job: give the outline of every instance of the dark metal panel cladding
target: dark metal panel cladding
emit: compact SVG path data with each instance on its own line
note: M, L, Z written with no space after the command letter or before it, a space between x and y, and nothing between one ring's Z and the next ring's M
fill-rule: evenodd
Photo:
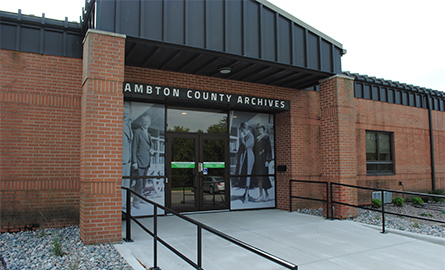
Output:
M256 3L252 1L244 1L244 56L255 58L260 58L260 51L261 47L260 38L261 38L260 33L260 18L259 14L260 6Z
M306 42L305 29L302 27L298 25L294 24L293 27L293 45L295 53L293 56L294 65L305 67L307 66L306 47Z
M29 27L21 27L20 34L20 43L19 50L21 51L30 52L34 52L39 53L40 51L40 30L39 28Z
M63 32L49 31L45 31L44 36L44 40L43 53L46 54L52 53L58 55L62 55L63 53Z
M225 4L226 5L225 12L225 19L226 25L225 30L226 38L225 43L226 41L226 46L225 51L231 53L241 55L243 54L243 16L242 1L226 1Z
M13 25L5 24L1 24L0 27L0 34L1 32L0 41L1 47L2 49L15 50L16 39L17 27Z
M116 8L117 0L111 1L107 1L101 0L103 1L96 1L97 5L97 10L96 14L97 18L96 23L96 27L97 29L111 32L118 32L116 28Z
M213 50L220 51L224 51L224 43L225 45L224 34L225 31L224 26L224 1L214 1L206 0L206 24L207 28L206 35L206 48Z
M141 34L143 38L147 38L149 39L161 41L163 38L163 31L164 27L163 16L163 0L152 0L150 1L145 1L142 6L142 12L144 20L140 23L143 25L143 30Z
M265 60L276 61L276 50L277 52L276 43L276 14L270 10L262 7L261 14L261 54L261 58Z
M185 15L184 17L185 12L185 8L184 1L172 0L166 0L164 4L164 40L168 42L179 44L185 44Z
M277 28L278 34L277 38L278 48L278 62L288 64L292 64L291 59L292 61L292 37L291 30L292 22L289 20L281 16L278 16Z
M321 70L327 72L333 72L333 65L332 58L333 60L332 51L332 44L323 39L321 39Z
M186 24L187 22L186 29L186 44L189 44L191 46L205 48L205 15L204 17L205 11L205 3L202 1L186 0Z
M118 21L120 32L129 35L138 36L140 33L140 23L141 19L140 12L140 6L141 2L137 1L128 1L122 2L118 1L117 4L121 14Z
M308 68L315 69L319 69L319 60L320 62L319 56L320 58L319 49L320 48L319 41L319 37L314 34L310 32L308 32L307 40L308 42L307 54L309 58L308 64Z

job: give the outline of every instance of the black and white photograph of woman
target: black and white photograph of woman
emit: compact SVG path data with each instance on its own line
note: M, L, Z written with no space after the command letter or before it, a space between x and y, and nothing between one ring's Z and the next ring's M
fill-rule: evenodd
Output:
M231 114L230 130L231 178L231 209L266 208L275 206L274 159L274 137L273 133L274 127L273 115L263 113L241 112L232 111Z

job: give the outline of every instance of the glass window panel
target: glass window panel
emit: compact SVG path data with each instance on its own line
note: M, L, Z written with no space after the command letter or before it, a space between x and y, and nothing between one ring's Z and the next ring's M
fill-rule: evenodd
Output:
M390 153L390 134L384 133L378 133L379 154L379 160L383 160L387 161L391 160Z
M169 108L167 111L167 123L168 131L179 132L191 132L210 133L227 134L228 130L227 125L227 113L213 112L199 111L195 111L183 109L173 109Z
M383 164L381 165L380 166L380 172L388 173L392 173L393 171L393 164Z
M366 132L366 153L369 154L376 154L377 150L377 146L376 148L377 142L376 133L374 132Z
M373 172L378 172L378 165L376 164L367 164L367 169L368 173Z

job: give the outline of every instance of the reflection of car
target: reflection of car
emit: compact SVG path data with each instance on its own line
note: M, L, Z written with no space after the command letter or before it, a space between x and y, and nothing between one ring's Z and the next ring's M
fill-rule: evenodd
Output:
M203 191L211 193L211 194L220 192L224 192L225 188L225 183L224 177L220 176L205 176L204 182L203 185Z

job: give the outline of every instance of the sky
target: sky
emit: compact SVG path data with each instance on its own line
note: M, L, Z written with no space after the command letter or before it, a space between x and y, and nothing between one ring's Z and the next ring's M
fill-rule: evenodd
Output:
M334 0L268 0L268 1L328 36L341 43L347 52L342 58L342 70L385 79L441 91L445 91L445 0L439 0ZM69 21L78 21L86 0L16 0L12 1L1 1L0 10L15 12L20 8L23 14L32 14L40 17L44 12L46 18L50 18L63 20L67 16Z

